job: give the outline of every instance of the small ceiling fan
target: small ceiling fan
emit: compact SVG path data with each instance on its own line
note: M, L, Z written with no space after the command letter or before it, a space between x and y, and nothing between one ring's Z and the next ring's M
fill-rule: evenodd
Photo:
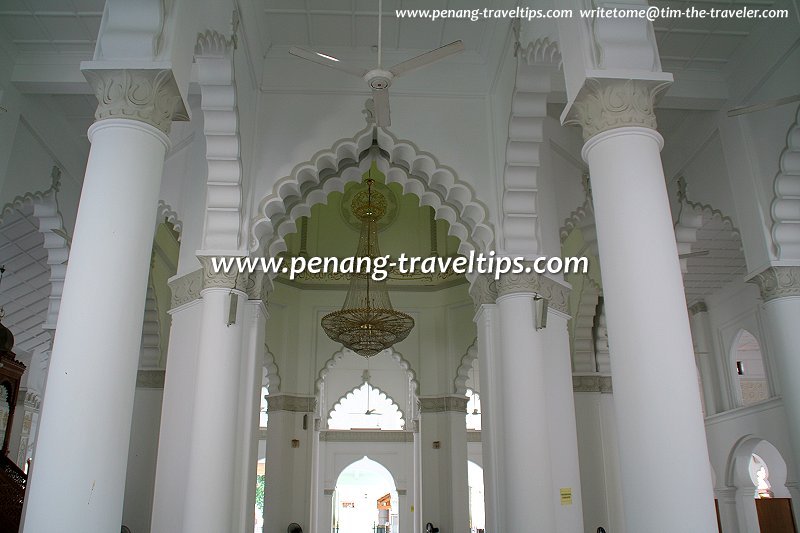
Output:
M393 79L409 72L428 65L446 57L464 50L463 42L458 40L395 65L387 69L382 68L382 0L380 0L378 18L378 56L377 67L369 70L342 63L338 58L321 52L299 47L290 47L289 53L298 57L362 78L367 82L372 91L376 125L382 127L387 127L391 125L388 91Z
M375 408L370 409L370 395L372 388L369 382L370 376L369 370L367 368L362 374L362 379L364 383L367 387L366 393L367 397L366 407L366 411L362 413L362 412L350 413L348 414L367 415L380 415L383 413L378 413Z

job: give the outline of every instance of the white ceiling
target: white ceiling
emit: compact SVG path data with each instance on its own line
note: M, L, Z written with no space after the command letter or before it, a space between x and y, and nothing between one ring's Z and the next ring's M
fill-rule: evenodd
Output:
M11 52L85 52L89 54L93 53L105 0L0 0L0 31L6 35L13 45Z
M50 343L50 334L41 328L46 318L49 297L51 293L50 274L43 236L39 231L37 220L33 216L33 206L29 203L20 208L12 210L4 216L0 225L0 265L5 266L6 270L0 285L0 304L6 314L2 321L15 335L15 351L33 352L36 348Z

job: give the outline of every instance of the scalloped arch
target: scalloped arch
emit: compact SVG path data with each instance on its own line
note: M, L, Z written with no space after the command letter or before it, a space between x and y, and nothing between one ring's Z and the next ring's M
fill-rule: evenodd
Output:
M494 231L488 218L488 210L476 197L470 186L459 181L453 169L442 165L432 154L420 150L410 141L398 139L386 130L368 126L351 138L338 140L330 149L319 151L308 161L297 165L288 176L278 181L273 188L273 192L260 200L252 225L251 252L262 251L272 256L286 250L285 236L297 231L296 220L300 217L309 215L313 206L325 202L328 194L334 191L343 192L346 183L360 181L363 169L359 167L365 153L373 144L373 138L385 156L377 161L388 182L401 184L404 193L416 194L422 204L433 208L437 219L447 220L450 224L450 232L461 240L459 253L488 252L494 243Z
M466 353L462 356L460 365L457 370L454 382L454 389L456 394L465 395L467 390L466 383L469 377L469 372L473 367L474 363L478 358L477 337L467 349Z
M551 40L548 36L531 41L526 47L520 49L521 58L529 64L543 64L562 67L562 57L559 47L558 42Z
M419 383L417 379L416 373L410 362L405 359L401 353L391 348L388 349L390 358L397 363L400 368L406 372L415 395L419 389ZM333 354L325 363L318 373L318 377L315 381L315 394L319 395L325 379L330 372L338 363L343 358L346 353L345 349L341 349Z
M771 212L773 224L771 233L776 250L777 258L781 260L800 259L800 106L798 106L795 121L787 135L787 145L780 156L780 170L775 178L773 187L775 195L771 205Z
M357 392L366 384L362 382L357 386L347 392L339 398L334 403L331 408L326 414L325 418L326 422L330 421L332 415L342 404L349 397ZM405 428L407 424L407 419L406 414L393 398L379 388L372 385L373 384L368 384L370 388L377 392L379 398L384 398L389 401L390 405L396 407L401 416L402 426Z
M281 380L276 360L274 355L265 343L264 348L264 358L263 362L264 374L262 384L267 386L271 392L280 392Z
M157 215L156 219L158 224L159 223L164 220L172 224L176 232L182 233L182 222L179 218L178 213L168 204L162 200L158 200Z

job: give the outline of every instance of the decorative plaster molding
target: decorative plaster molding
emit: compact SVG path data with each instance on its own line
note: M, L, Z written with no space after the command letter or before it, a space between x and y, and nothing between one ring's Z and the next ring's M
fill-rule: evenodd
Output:
M104 13L102 30L98 38L98 53L101 60L155 58L158 54L164 25L165 9L164 0L138 0L134 3L127 0L107 0Z
M550 40L549 36L535 40L528 43L527 47L520 47L517 52L518 57L523 61L529 65L537 65L550 66L558 68L562 67L562 57L559 48L558 42Z
M377 431L355 430L325 430L320 432L320 441L331 442L414 442L414 432L402 430L398 431L386 430Z
M182 222L179 220L177 212L174 211L170 205L161 200L158 201L156 220L158 224L164 221L171 223L173 228L179 235L179 240L182 232Z
M420 413L430 413L449 412L466 413L468 401L468 397L457 395L449 395L445 396L428 396L419 398Z
M264 355L263 368L264 374L262 382L273 393L280 392L281 380L275 356L271 352L267 344L264 344Z
M267 396L268 413L279 411L284 411L306 413L313 413L316 407L316 400L313 396L294 395L279 393L275 394L271 393Z
M212 256L197 256L202 266L202 290L213 288L216 289L221 288L226 289L237 290L246 293L251 280L249 274L240 272L234 267L230 268L228 272L222 270L215 272L213 266Z
M465 354L462 356L460 365L457 370L454 382L454 390L456 395L466 395L467 390L466 383L469 378L469 373L473 368L475 362L478 358L477 337L468 348Z
M137 373L136 388L163 389L165 381L165 370L159 369L140 369Z
M545 143L544 126L547 116L547 98L551 89L550 78L552 70L549 66L532 65L520 60L517 64L516 81L512 99L505 158L502 226L504 253L534 255L539 253L541 238L538 211L538 199L539 175Z
M315 381L315 391L318 396L322 389L325 379L330 372L338 363L344 357L345 353L351 353L349 349L344 348L332 354L325 363L318 373L318 377ZM416 373L411 364L402 354L391 347L388 351L390 358L399 365L401 369L406 371L413 392L416 393L419 389L419 383L416 376Z
M55 185L52 189L40 198L34 200L34 206L33 215L39 220L39 230L42 234L44 239L43 247L47 250L47 263L50 269L50 292L46 317L42 327L46 330L55 330L60 307L70 250L70 241L63 224L63 220L59 211L56 194L59 188ZM57 167L53 167L53 175L55 180L59 179L61 172Z
M776 248L776 255L779 260L800 260L800 106L798 106L795 122L790 129L787 136L787 145L780 156L780 170L774 181L774 188L775 196L771 205L771 213L773 221L772 232L773 241Z
M475 305L476 309L485 304L494 304L497 297L497 283L492 276L486 275L485 274L476 276L469 289L469 293Z
M33 390L28 389L24 391L23 405L26 407L37 410L41 408L41 397L37 392ZM20 392L23 392L23 389L20 389Z
M587 78L564 121L564 125L577 125L582 127L584 140L587 140L597 134L614 128L634 126L647 128L655 130L657 126L654 110L654 106L660 94L668 88L671 82L663 80L612 79Z
M168 134L172 120L188 120L188 115L185 108L172 71L168 69L120 69L89 68L81 70L92 87L99 102L95 115L96 120L114 118L131 119L147 123Z
M494 241L494 231L489 220L486 207L479 201L470 186L459 181L453 170L440 164L432 154L420 151L411 141L399 140L384 128L366 127L352 138L339 140L329 149L318 152L308 161L297 165L287 177L278 181L269 195L261 199L258 205L256 217L251 224L253 236L249 248L273 257L286 250L285 235L297 231L296 221L301 217L310 215L311 207L325 201L331 191L342 192L347 183L361 180L362 169L353 166L345 168L349 162L360 161L373 144L373 139L384 156L378 161L387 183L397 183L403 186L403 192L415 194L420 200L420 204L433 207L437 219L448 220L451 234L459 238L461 242L459 253L466 254L473 249L476 253L491 251Z
M577 372L595 372L597 368L594 333L594 327L599 295L592 284L586 283L582 287L576 307L574 311L573 318L568 326L570 337L570 345L573 370Z
M690 316L694 316L699 313L707 313L708 311L707 304L703 301L698 301L689 307L688 310Z
M497 297L515 293L533 293L549 301L548 306L565 314L569 314L568 303L570 289L564 285L546 276L533 273L520 273L518 274L508 273L501 276L497 283Z
M748 281L758 285L764 302L786 297L796 297L800 296L800 266L781 266L777 267L770 267L755 276Z
M596 375L573 375L573 392L590 392L613 393L612 377L598 374Z
M200 292L203 287L203 270L200 269L169 281L168 284L171 290L171 301L170 310L174 309L197 299L200 297Z
M202 249L208 251L225 250L228 255L236 255L247 245L244 238L241 147L233 55L234 47L232 41L220 34L210 30L198 35L195 56L201 93L201 106L204 116L204 130L206 141L206 155L208 167L205 220Z

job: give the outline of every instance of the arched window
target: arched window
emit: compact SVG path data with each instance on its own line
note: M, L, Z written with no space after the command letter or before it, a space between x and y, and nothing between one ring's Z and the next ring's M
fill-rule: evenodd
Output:
M746 406L769 399L769 389L765 367L760 346L756 338L748 330L741 330L735 339L732 350L732 359L733 371L739 386L738 391L741 405Z
M328 421L328 428L341 430L364 429L400 430L404 428L403 414L391 398L378 389L366 382L349 392L346 396L339 400L330 413Z
M769 479L769 470L765 461L759 456L759 455L752 453L749 468L750 477L753 483L756 487L755 498L770 498L773 496L772 489Z
M481 431L481 412L480 395L471 389L467 389L466 394L468 401L467 405L466 426L468 430L474 430Z

